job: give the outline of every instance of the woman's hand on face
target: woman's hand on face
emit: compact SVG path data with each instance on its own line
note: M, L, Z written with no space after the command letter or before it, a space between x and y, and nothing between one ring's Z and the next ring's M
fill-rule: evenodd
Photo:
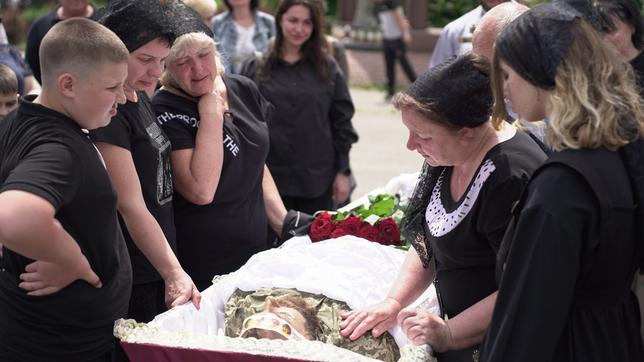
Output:
M198 106L199 115L201 120L214 118L217 119L223 119L223 114L225 110L224 101L223 97L215 91L202 95L199 99Z
M44 296L53 294L63 289L76 280L83 280L96 288L101 288L102 284L98 276L91 268L87 259L84 255L80 254L82 258L71 265L62 265L44 261L35 261L25 267L25 272L20 275L21 282L18 287L28 292L27 294L33 296Z
M356 340L371 328L373 337L378 337L390 328L396 323L396 316L402 307L399 302L392 298L388 298L379 303L363 310L350 311L341 315L343 321L340 325L342 335L352 340Z
M433 314L428 312L413 308L404 308L398 315L397 320L403 331L407 336L410 342L414 343L415 345L430 344L435 351L442 352L449 350L453 342L451 331L449 327L448 322Z
M333 184L332 190L333 194L332 193L333 201L338 205L342 204L349 199L350 192L350 177L342 173L338 173L335 177Z
M182 270L181 270L165 280L165 303L168 308L172 308L187 303L190 299L197 310L200 308L201 295L190 277Z

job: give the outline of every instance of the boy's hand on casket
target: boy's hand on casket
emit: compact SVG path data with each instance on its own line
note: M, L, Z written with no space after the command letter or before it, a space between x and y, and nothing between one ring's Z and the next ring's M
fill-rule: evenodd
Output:
M348 312L341 315L344 320L339 326L342 328L341 335L347 337L353 341L357 339L370 329L374 337L378 337L390 328L396 323L396 317L402 308L401 304L396 300L392 298L387 298L379 303L362 310L357 310Z
M281 241L283 242L295 236L307 235L309 231L310 227L313 222L315 218L311 215L306 213L294 210L289 210L286 215L284 219L281 236Z
M165 287L165 303L168 308L172 308L186 303L191 300L196 309L200 308L201 295L191 279L182 269L171 274L171 276L164 279Z
M404 308L398 315L397 320L403 331L411 342L416 345L430 344L435 351L442 352L449 350L454 342L448 322L439 317L429 312L413 308Z
M21 282L18 286L27 291L27 294L33 296L44 296L53 294L63 289L76 280L81 280L85 281L96 288L102 288L102 283L97 275L91 268L87 259L84 255L79 253L78 260L71 261L65 265L43 261L35 261L25 267L25 272L20 275Z

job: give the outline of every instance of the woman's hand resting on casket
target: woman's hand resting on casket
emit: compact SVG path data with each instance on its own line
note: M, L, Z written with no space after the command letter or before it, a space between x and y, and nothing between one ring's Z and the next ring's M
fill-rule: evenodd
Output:
M191 300L196 309L200 309L200 304L201 296L197 288L194 284L192 280L182 268L170 274L172 275L164 278L165 290L165 303L168 308L172 308L186 303Z
M356 310L345 313L341 315L343 320L340 325L342 335L352 340L356 340L363 334L369 330L372 330L372 336L378 337L392 327L396 322L396 318L403 306L395 299L388 297L381 302L371 306L363 310Z
M416 345L430 344L436 352L443 352L450 349L453 343L453 337L448 322L432 313L414 308L405 308L398 314L397 319L398 323L407 337L409 341Z

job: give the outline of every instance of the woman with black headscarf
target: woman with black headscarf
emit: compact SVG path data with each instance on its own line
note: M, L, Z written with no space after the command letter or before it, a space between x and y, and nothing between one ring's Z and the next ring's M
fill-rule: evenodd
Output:
M548 143L555 151L544 165L535 172L513 213L514 217L504 238L498 260L499 291L493 317L482 350L481 361L568 361L642 361L644 356L639 328L638 304L630 288L640 260L640 250L644 242L642 202L644 194L643 143L644 127L642 110L631 72L578 12L564 5L548 3L529 10L506 28L496 41L493 74L495 101L494 119L504 118L504 96L510 100L513 110L528 121L548 119Z
M130 52L127 77L124 86L127 102L119 107L117 116L113 118L108 126L94 130L90 134L102 156L118 197L119 220L129 251L133 269L133 284L128 313L128 317L146 323L170 307L185 303L191 299L198 307L200 296L191 279L181 266L176 256L176 236L173 213L173 187L169 139L156 122L150 99L164 68L164 61L170 51L171 44L180 33L176 23L181 22L181 13L191 10L176 0L121 0L111 2L100 21L122 40Z
M379 304L344 315L342 334L354 340L371 328L373 335L378 336L398 322L413 344L430 344L438 354L438 362L477 360L478 348L489 322L496 297L495 264L497 252L511 215L511 207L518 199L531 174L545 159L545 155L530 137L502 120L492 123L489 118L493 98L488 75L489 63L474 55L468 54L440 64L419 77L406 92L396 95L393 103L401 112L403 124L410 130L407 148L418 152L425 160L422 174L403 222L403 232L413 245L387 298ZM441 308L441 317L419 309L404 308L416 299L434 281Z

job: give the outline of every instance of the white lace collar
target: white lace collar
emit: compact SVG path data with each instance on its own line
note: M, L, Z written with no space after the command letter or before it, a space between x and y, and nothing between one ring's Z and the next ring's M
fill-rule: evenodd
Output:
M472 208L486 180L497 169L491 159L487 159L481 166L474 180L470 185L464 198L454 211L447 213L441 198L441 190L447 168L444 168L435 185L432 192L429 204L426 210L426 219L431 235L435 237L441 237L452 231L468 214Z

